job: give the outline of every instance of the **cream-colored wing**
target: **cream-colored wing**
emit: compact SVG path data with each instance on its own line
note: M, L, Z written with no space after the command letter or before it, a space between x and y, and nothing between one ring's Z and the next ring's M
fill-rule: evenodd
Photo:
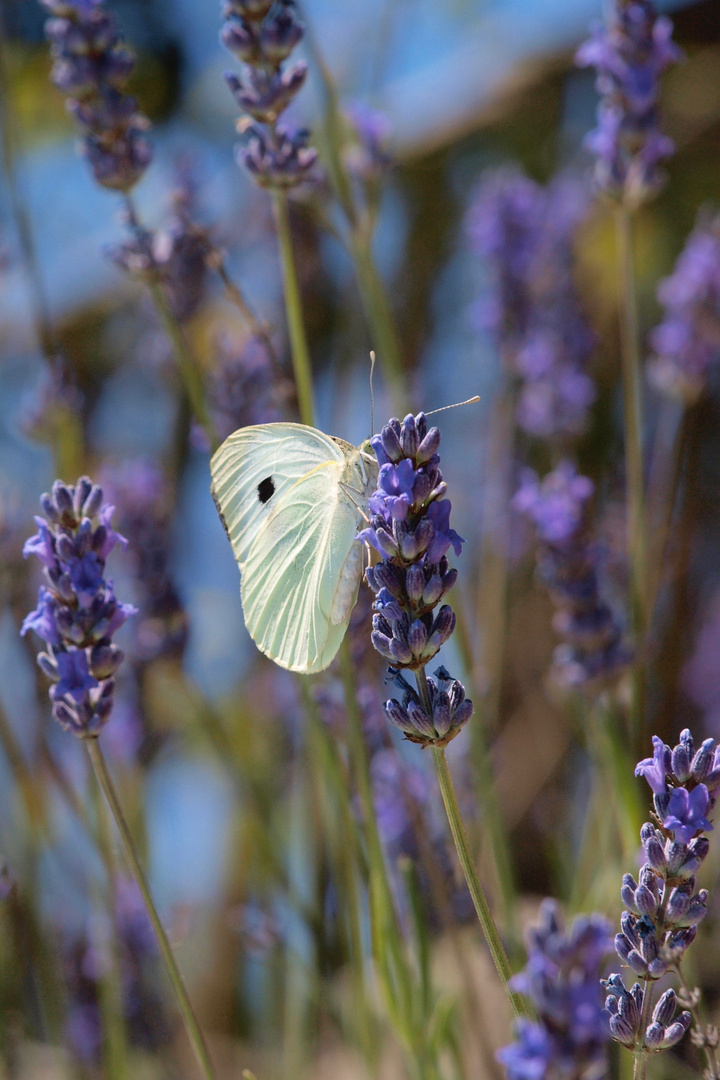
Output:
M212 458L213 492L243 574L241 588L246 627L260 649L283 667L306 673L322 670L332 661L343 638L357 594L362 565L362 546L355 538L377 477L377 466L372 458L349 445L302 425L278 424L240 430Z
M333 460L342 466L353 448L347 444L341 444L313 428L294 423L273 423L242 428L230 435L213 456L210 465L212 477L211 491L241 570L257 533L288 489L299 479L317 467Z

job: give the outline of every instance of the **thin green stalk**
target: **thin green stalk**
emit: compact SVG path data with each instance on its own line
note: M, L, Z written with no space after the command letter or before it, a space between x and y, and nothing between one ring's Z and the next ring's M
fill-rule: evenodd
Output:
M633 1080L646 1080L648 1053L645 1047L645 1032L649 1023L652 1007L655 984L653 980L645 980L643 1008L639 1036L641 1044L634 1052L633 1073Z
M147 912L153 926L164 962L174 990L186 1030L205 1080L217 1080L205 1041L197 1020L171 946L157 911L143 870L141 866L134 842L103 754L97 739L88 739L85 744L96 776L115 821L125 854L142 895Z
M98 783L91 784L98 839L102 858L105 864L107 879L106 909L111 925L110 950L113 969L101 973L99 988L101 1014L106 1035L103 1041L103 1052L104 1062L109 1080L123 1080L127 1075L127 1043L122 994L123 981L120 966L120 945L117 929L117 869L111 840L107 808L102 797L102 792Z
M446 813L457 852L476 912L498 974L516 1018L520 1019L528 1015L521 998L509 987L512 971L475 867L443 746L431 745L433 759ZM426 675L421 667L416 673L416 680L421 701L428 714L432 714Z
M302 304L293 251L287 196L283 191L274 191L273 201L284 287L286 314L291 347L293 369L297 395L299 412L302 423L313 426L314 422L314 410L312 373L302 311Z
M645 702L645 672L644 653L648 614L647 609L647 547L645 515L642 374L639 343L637 300L632 247L632 216L627 206L621 204L616 211L616 223L622 379L624 408L625 454L627 478L628 548L631 570L631 619L637 655L633 671L633 697L631 715L631 737L635 743L642 737Z
M190 407L196 419L205 431L211 449L216 449L219 443L216 431L207 406L200 364L192 352L185 336L183 329L173 314L166 295L159 281L148 278L147 285L161 324L171 346ZM140 239L144 236L144 231L139 219L136 208L131 196L125 195L125 203L130 227Z
M512 977L510 965L476 871L462 820L452 779L448 766L444 747L432 745L431 750L445 809L457 852L481 927L498 974L516 1018L521 1019L528 1016L521 998L513 992L509 984Z

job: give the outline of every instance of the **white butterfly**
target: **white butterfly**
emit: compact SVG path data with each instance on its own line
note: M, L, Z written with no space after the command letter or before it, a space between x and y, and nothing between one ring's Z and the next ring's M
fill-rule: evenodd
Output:
M284 668L303 673L319 672L331 663L344 636L356 599L362 571L363 549L357 535L377 480L378 464L366 444L358 448L303 424L273 423L243 428L230 435L211 459L212 493L241 571L241 595L246 627L260 650Z

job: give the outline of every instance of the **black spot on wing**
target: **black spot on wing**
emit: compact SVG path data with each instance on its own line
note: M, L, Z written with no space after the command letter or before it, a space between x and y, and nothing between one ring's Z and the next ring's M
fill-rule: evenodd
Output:
M271 477L267 477L259 483L257 489L258 493L258 497L261 503L266 504L271 498L275 492L275 485Z

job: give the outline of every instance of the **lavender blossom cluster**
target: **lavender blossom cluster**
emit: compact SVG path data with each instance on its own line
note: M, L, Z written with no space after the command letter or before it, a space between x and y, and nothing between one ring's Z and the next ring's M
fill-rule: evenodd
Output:
M225 0L222 11L224 25L221 32L221 42L243 65L242 76L226 73L226 81L237 103L247 116L238 121L238 130L247 137L238 152L238 158L261 187L288 189L311 177L318 153L308 145L309 132L293 129L289 123L279 124L279 118L300 90L306 79L307 64L300 60L287 67L282 66L302 38L304 31L296 16L293 0Z
M720 363L720 216L710 218L702 214L695 228L688 238L671 275L659 284L658 299L665 310L663 321L652 331L651 342L656 357L649 366L650 378L660 390L689 404L694 403L706 389L711 371Z
M598 575L598 550L590 539L587 508L594 491L592 480L578 473L574 464L565 460L541 481L533 470L525 470L513 502L514 508L534 523L538 544L537 569L539 578L547 588L557 609L552 626L563 640L554 653L554 672L559 683L566 687L581 687L596 679L612 677L630 662L631 656L623 640L623 627L617 615L602 596Z
M684 729L674 749L653 737L654 754L637 765L636 775L644 776L653 791L654 821L645 823L640 832L645 860L637 880L630 874L624 874L621 893L626 909L621 916L621 931L615 938L616 952L633 973L647 982L644 990L637 983L628 992L619 974L612 974L605 985L612 1037L629 1048L655 1052L669 1048L681 1039L692 1021L689 1011L675 1016L677 1000L672 988L664 993L654 1009L651 1023L643 1030L644 1002L649 984L678 967L697 934L698 925L707 913L708 892L704 889L696 890L696 874L711 847L705 834L713 829L709 818L720 795L720 745L707 738L696 750L690 730Z
M112 641L114 634L137 609L116 599L112 582L104 577L106 560L116 545L126 546L127 541L110 527L114 507L103 503L103 491L87 477L81 477L73 487L56 480L50 493L43 494L40 501L45 517L35 517L39 532L24 543L24 557L33 555L41 562L46 583L39 588L37 608L25 618L21 632L23 636L31 630L47 644L47 650L38 654L38 664L53 684L50 690L53 715L61 726L82 738L94 738L108 721L113 705L115 686L114 675L125 655Z
M560 910L555 901L548 899L541 904L538 926L529 929L527 936L528 962L525 971L512 980L513 987L527 996L537 1012L537 1021L523 1020L516 1025L516 1041L498 1052L497 1057L504 1066L509 1080L601 1080L608 1074L607 1047L609 1038L600 985L601 964L612 949L611 925L600 915L578 917L568 931L565 927Z
M514 171L500 170L487 176L477 191L468 216L468 234L474 250L490 264L494 282L491 293L484 298L480 313L482 324L493 332L507 367L518 382L516 418L521 428L533 437L556 439L581 434L595 396L594 385L586 370L594 345L594 337L583 312L573 277L573 235L586 210L586 195L576 183L561 177L545 188Z
M101 0L40 0L51 14L45 26L53 60L52 80L68 98L67 107L84 132L82 147L98 183L105 187L127 193L140 180L152 157L152 148L145 135L150 123L139 111L136 100L123 90L134 66L134 57L122 43L115 19L104 9Z
M401 674L402 669L423 670L449 638L455 628L456 616L447 603L435 614L437 606L457 579L457 571L449 568L446 552L452 546L458 556L465 541L449 526L451 503L443 497L447 489L439 467L440 432L436 427L429 428L424 413L400 421L394 417L371 442L379 464L378 487L369 500L370 525L358 535L380 554L381 561L366 571L367 581L375 594L372 639L375 649L389 662L392 678L402 691L402 701L393 699L385 704L386 717L403 731L407 739L421 744L450 742L470 717L473 709L460 682L451 678L442 666L428 682L428 701L424 702Z
M598 127L586 137L586 145L597 156L596 179L601 189L635 206L660 186L663 178L658 164L673 153L674 144L660 129L658 104L660 75L666 67L680 58L682 54L672 40L672 23L666 16L658 17L652 0L614 0L609 6L608 22L593 27L591 36L579 49L576 58L577 65L595 67L597 74L596 86L601 98L597 113Z

